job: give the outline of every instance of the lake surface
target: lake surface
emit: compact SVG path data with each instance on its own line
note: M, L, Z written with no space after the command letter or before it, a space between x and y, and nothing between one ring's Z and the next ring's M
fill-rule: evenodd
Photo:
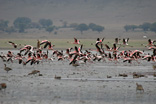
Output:
M52 61L45 61L37 65L32 65L28 64L24 66L15 61L13 63L9 62L4 62L0 59L0 82L4 82L8 85L5 91L0 91L0 104L155 104L156 100L156 78L146 72L154 73L156 70L153 70L152 63L154 62L148 62L144 60L139 60L140 64L136 63L137 62L132 62L132 64L122 62L116 63L108 61L104 62L103 61L83 64L77 67L73 67L72 65L69 65L69 61L66 60L62 61L57 61L57 58ZM133 72L146 73L146 77L137 78L133 78L132 74ZM33 75L27 75L33 70L39 70L43 76ZM144 89L144 92L136 91L136 82L142 85ZM8 73L4 70L4 63L6 63L8 67L14 69ZM122 74L124 73L128 75L128 77L120 77L118 73ZM61 79L54 79L55 75L57 76L61 76ZM6 54L7 50L0 50L0 52L5 52ZM107 75L111 76L113 78L107 78ZM18 51L14 50L15 55Z

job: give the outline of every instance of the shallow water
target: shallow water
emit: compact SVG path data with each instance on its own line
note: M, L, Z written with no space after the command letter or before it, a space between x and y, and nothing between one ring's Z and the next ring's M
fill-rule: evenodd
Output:
M27 66L20 65L16 62L12 63L6 63L9 68L10 66L13 70L8 73L3 70L4 66L2 60L0 60L0 82L5 82L7 85L7 89L4 91L0 91L0 104L155 104L156 100L155 98L156 94L156 78L148 74L147 77L138 78L134 79L132 75L133 72L143 72L141 73L150 72L156 72L152 67L152 64L149 62L143 61L139 64L135 63L130 64L121 62L116 64L108 61L106 62L99 62L89 63L75 67L71 66L68 61L59 61L55 60L52 62L43 62L43 64L35 65L25 65ZM39 70L43 76L34 75L28 76L28 74L33 70ZM136 82L142 85L145 91L144 92L136 91ZM128 74L128 77L119 77L118 74L120 73L124 73ZM61 76L61 79L54 79L55 75ZM112 76L112 78L107 78L107 75Z

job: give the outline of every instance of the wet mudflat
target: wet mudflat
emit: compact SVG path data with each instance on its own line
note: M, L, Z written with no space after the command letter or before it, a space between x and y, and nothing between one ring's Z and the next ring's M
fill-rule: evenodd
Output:
M155 98L156 94L156 78L151 73L156 72L155 70L153 70L151 62L148 62L144 60L140 61L140 64L133 62L132 64L126 63L121 62L117 63L107 61L105 62L102 61L98 62L82 64L76 67L69 65L69 61L66 60L62 61L52 60L54 61L48 61L41 63L37 65L32 65L28 64L24 66L16 62L12 63L11 62L7 63L0 60L0 82L6 82L7 86L6 90L0 91L0 104L96 104L148 104L155 104L156 100ZM145 77L133 78L132 72L145 73ZM140 91L136 91L136 82L142 85L144 89L144 92ZM37 75L27 75L33 70L39 70L42 76ZM4 63L6 63L8 67L10 67L13 69L7 73L4 69ZM119 75L124 73L129 76L125 77L119 76ZM60 79L55 79L55 76L60 76ZM109 75L112 78L108 78Z

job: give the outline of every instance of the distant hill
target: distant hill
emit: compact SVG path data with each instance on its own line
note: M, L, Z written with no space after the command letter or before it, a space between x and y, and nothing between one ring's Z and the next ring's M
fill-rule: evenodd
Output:
M24 17L22 16L28 17L32 19L32 21L37 21L42 18L52 19L53 20L55 25L60 25L60 20L63 20L68 22L69 23L74 23L72 22L81 23L89 23L91 22L103 25L114 26L118 26L128 24L140 24L144 22L155 22L156 20L156 15L155 10L156 4L156 0L0 0L0 19L3 19L8 20L12 23L17 17Z

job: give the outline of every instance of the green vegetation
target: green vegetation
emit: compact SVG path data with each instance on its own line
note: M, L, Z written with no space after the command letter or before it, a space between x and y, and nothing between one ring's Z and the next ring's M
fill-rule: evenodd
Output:
M54 30L55 26L50 26L46 28L46 32L47 31L50 33Z
M102 32L105 28L102 26L92 23L91 23L88 25L84 23L79 24L77 23L71 23L69 26L67 21L60 20L61 23L62 21L62 26L58 26L58 27L53 25L53 21L49 19L41 19L37 22L32 22L30 18L26 17L19 17L15 19L13 23L14 26L12 26L8 27L8 25L9 21L1 20L0 21L0 31L6 32L10 34L13 32L17 32L18 31L20 33L24 33L26 29L30 29L35 28L40 29L38 30L44 29L48 32L50 33L54 31L55 30L54 34L57 34L57 31L58 29L63 28L74 28L72 29L77 30L81 32L82 35L84 31L86 31L90 29L93 31L97 31L98 33Z
M150 30L154 32L156 32L156 22L154 22L154 23L150 25Z
M0 29L1 31L5 31L8 27L8 25L9 21L4 20L0 20Z
M81 31L81 34L83 34L83 31L87 31L89 29L87 25L83 23L81 24L80 24L76 27L76 31L77 30Z
M138 26L134 25L125 25L124 28L126 31L126 32L130 30L134 31L137 27L138 29Z
M105 29L103 26L97 25L93 23L90 23L88 27L93 31L96 31L100 33L101 32Z
M136 25L125 25L124 28L126 32L129 31L134 31L136 29L142 29L144 32L149 31L156 32L156 22L152 23L153 24L146 22L138 26Z
M96 31L100 33L101 32L105 29L103 26L98 25L94 23L91 23L88 25L84 23L79 24L75 23L71 23L73 24L69 24L71 25L68 27L73 28L76 30L79 30L81 33L82 35L84 30L85 31L86 31L90 29L93 31Z
M39 22L42 26L44 28L46 28L52 25L53 24L52 20L48 19L40 19Z
M14 23L13 23L15 28L19 29L19 32L22 33L24 32L27 27L28 29L31 23L31 19L27 17L17 17L19 18L15 19Z

